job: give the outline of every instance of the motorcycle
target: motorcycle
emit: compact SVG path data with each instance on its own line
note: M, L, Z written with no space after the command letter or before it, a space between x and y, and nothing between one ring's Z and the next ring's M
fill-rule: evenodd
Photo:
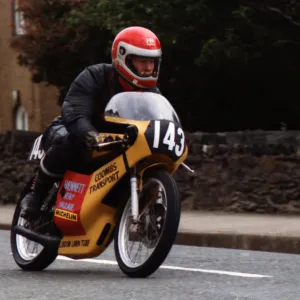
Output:
M183 129L174 109L166 98L158 94L147 92L123 92L112 97L106 107L104 115L106 141L91 150L90 160L76 164L64 174L63 178L55 183L38 216L23 218L20 209L20 202L30 190L34 179L29 182L22 192L14 213L11 229L11 247L14 260L21 269L30 271L46 269L59 255L75 259L96 257L103 253L114 239L115 258L123 273L130 277L147 277L156 271L167 257L176 237L180 220L181 206L178 188L173 175L180 165L190 169L183 163L187 156L188 150ZM40 135L35 141L27 160L33 161L42 159L44 152L42 148Z

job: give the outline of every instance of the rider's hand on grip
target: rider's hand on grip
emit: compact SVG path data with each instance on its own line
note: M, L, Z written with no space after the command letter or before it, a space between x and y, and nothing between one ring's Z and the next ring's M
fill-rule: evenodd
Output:
M89 131L85 136L85 144L88 149L88 150L92 150L94 148L99 144L103 143L104 141L104 137L103 135L93 131Z

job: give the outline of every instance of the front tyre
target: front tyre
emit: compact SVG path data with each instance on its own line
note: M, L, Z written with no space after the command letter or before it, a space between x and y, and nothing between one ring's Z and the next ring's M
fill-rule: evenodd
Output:
M176 237L180 219L181 208L180 204L178 188L174 179L169 173L163 170L154 169L148 172L143 178L143 190L140 196L139 202L140 210L140 220L139 224L132 224L131 219L131 203L130 198L127 202L115 234L114 245L115 253L118 264L123 273L130 277L147 277L157 270L169 253ZM141 252L145 250L143 254L138 252ZM137 250L136 254L134 250Z

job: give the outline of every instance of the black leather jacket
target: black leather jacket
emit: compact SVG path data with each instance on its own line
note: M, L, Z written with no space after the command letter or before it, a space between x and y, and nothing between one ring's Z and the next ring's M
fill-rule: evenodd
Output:
M62 105L62 115L53 121L52 124L64 124L71 136L81 139L85 136L88 131L92 131L101 132L101 124L103 124L103 114L106 105L112 96L116 94L124 91L124 90L119 81L118 75L119 76L111 64L96 64L88 67L81 72L72 83ZM147 91L156 93L160 93L159 88L155 87Z

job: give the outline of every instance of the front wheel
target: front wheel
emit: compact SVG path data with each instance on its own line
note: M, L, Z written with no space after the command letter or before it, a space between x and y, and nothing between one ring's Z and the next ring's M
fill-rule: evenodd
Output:
M131 203L130 198L127 202L115 234L114 245L116 258L120 268L127 276L134 277L147 277L157 270L169 253L176 237L180 219L180 215L181 209L177 184L172 176L167 172L163 170L150 170L143 178L143 189L139 198L140 216L138 224L133 224L131 220Z

